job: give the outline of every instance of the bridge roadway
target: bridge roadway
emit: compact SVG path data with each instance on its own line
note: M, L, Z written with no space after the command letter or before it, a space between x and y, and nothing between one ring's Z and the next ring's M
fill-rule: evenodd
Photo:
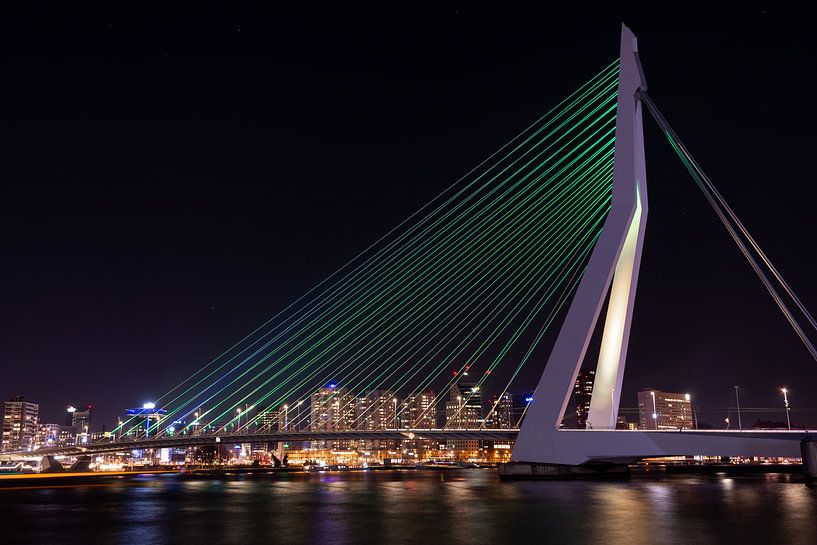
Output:
M594 460L635 460L654 456L712 454L731 456L767 456L800 457L800 441L815 432L807 430L666 430L651 431L639 430L581 430L563 429L555 432L566 442L587 442L588 456L581 463ZM440 441L473 440L515 441L519 429L395 429L371 431L337 431L333 432L299 431L241 434L213 434L166 436L156 438L93 443L93 444L45 448L31 451L0 454L0 459L28 458L32 456L100 454L135 450L245 443L276 442L427 439Z
M465 430L435 429L402 429L396 430L319 432L315 431L299 431L241 434L215 434L163 436L156 438L93 443L84 445L45 448L30 452L4 453L3 457L29 457L33 455L67 455L100 454L135 450L201 446L212 446L220 444L311 441L387 440L426 439L445 441L460 440L479 440L514 441L518 433L519 429L487 429Z

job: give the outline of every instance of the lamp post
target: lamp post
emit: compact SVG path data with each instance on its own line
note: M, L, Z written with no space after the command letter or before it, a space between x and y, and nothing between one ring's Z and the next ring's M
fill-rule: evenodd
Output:
M283 406L285 412L284 425L285 431L289 431L288 412L288 403Z
M658 417L656 403L655 392L651 391L652 402L653 406L653 411L652 416L654 423L654 429L657 430L658 428L658 424L657 419Z
M738 418L739 430L742 430L741 410L740 406L739 395L739 386L735 385L734 387L737 407L737 414Z
M789 431L791 430L790 413L790 406L787 395L788 390L785 386L780 390L783 394L787 420L787 426Z
M236 409L237 413L237 428L240 428L240 421L242 410L240 407Z

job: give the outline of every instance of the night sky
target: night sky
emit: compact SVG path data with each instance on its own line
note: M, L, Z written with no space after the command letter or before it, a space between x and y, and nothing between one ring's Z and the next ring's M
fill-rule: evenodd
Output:
M729 18L650 17L626 11L590 20L544 12L507 16L452 9L404 19L345 18L271 17L176 17L162 24L126 23L117 18L63 28L40 20L6 21L3 28L0 235L2 298L0 313L0 397L22 394L40 403L44 421L60 421L65 405L94 403L96 430L129 407L158 396L329 274L486 157L617 56L620 20L627 21L638 37L650 95L808 307L817 312L813 157L817 147L816 36L808 14L748 8ZM817 423L817 366L744 261L651 119L645 119L650 209L622 406L635 406L635 392L645 386L693 393L706 421L720 423L739 383L746 407L783 407L778 387L789 386L795 424Z

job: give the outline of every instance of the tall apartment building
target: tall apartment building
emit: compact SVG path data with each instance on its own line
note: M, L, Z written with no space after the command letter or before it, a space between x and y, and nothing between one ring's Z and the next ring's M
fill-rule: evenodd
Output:
M514 427L514 420L513 415L514 407L512 394L508 392L504 392L501 396L494 396L490 402L490 410L492 410L490 417L490 421L486 423L486 427L497 429L509 429Z
M90 432L92 405L80 408L73 406L66 407L65 425L73 430L74 438L74 443L81 444L88 442Z
M436 418L436 393L432 390L428 390L411 395L404 400L402 407L398 416L401 428L428 429L433 429L437 427Z
M349 431L355 428L356 405L354 396L344 387L339 387L333 383L325 387L320 389L312 394L310 398L310 419L309 430L314 431ZM332 448L345 449L350 447L351 441L331 441ZM329 442L321 441L316 443L319 448L325 448L329 447Z
M371 390L366 392L364 396L356 399L355 424L355 428L359 430L378 430L393 429L397 427L397 420L396 420L398 405L398 401L394 393L389 390Z
M693 410L690 395L688 394L666 392L648 389L638 392L639 422L639 428L646 430L671 430L694 429L694 423Z
M38 430L38 419L39 405L20 396L4 402L1 451L29 450L33 448Z
M577 420L577 428L582 430L586 428L595 377L595 369L581 369L577 376L573 391L573 398Z
M378 430L393 429L397 427L398 400L394 392L389 390L370 390L356 400L355 428L359 430L370 431ZM364 450L384 451L395 450L399 444L399 440L376 440L364 439L362 443Z

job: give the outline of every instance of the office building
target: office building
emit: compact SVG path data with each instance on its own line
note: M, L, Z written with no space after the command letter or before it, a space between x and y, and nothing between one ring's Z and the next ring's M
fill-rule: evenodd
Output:
M279 430L279 411L271 409L265 409L267 410L260 411L256 417L257 427L258 432L263 433L275 432Z
M35 439L35 448L42 448L58 446L60 430L64 427L56 423L40 423L37 428L37 433Z
M639 424L639 429L646 430L681 430L694 428L694 418L690 394L665 392L658 390L648 389L638 392Z
M490 402L490 411L491 409L490 421L486 422L486 427L494 429L508 429L513 428L513 398L512 394L508 392L504 392L501 396L493 396Z
M480 387L470 379L466 370L459 380L451 386L449 399L446 403L446 427L450 429L476 429L482 426L482 401Z

